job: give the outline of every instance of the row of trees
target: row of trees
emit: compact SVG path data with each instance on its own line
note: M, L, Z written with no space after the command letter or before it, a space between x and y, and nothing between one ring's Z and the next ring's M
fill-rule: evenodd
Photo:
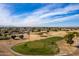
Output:
M11 28L12 29L8 28L1 28L0 31L0 40L5 40L12 39L16 39L17 36L19 39L24 39L24 35L23 34L19 34L21 31L19 29Z
M16 39L16 37L21 38L19 39L24 39L24 35L19 35L19 36L6 34L0 34L0 40L7 40L13 38L11 39Z
M16 35L12 35L11 37L12 39L16 39L17 36ZM24 36L23 35L19 35L20 40L21 39L24 39Z

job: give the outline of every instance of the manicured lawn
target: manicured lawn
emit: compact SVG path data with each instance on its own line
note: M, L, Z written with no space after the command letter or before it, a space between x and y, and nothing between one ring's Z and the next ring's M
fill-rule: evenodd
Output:
M49 38L41 40L32 41L21 44L17 45L12 47L13 50L19 53L26 55L53 55L58 53L59 51L59 49L56 43L58 41L62 40L64 38L60 37L52 37L50 38Z

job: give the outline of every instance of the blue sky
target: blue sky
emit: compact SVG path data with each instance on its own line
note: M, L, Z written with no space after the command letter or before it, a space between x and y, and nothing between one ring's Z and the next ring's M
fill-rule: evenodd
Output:
M59 27L67 27L71 26L69 27L73 26L76 27L74 26L79 26L79 4L77 3L11 3L7 4L0 4L0 25L11 26L23 26L23 27L27 26L36 27L34 26L39 27L43 27L41 26L45 27L49 27L47 26L52 27L56 27L54 26Z

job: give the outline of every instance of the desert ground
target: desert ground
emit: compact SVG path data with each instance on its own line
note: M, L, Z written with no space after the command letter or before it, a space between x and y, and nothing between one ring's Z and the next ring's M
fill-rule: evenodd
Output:
M16 53L11 50L10 48L15 45L18 44L25 42L31 41L38 40L49 37L57 36L61 36L62 37L66 35L68 33L65 31L56 31L58 32L54 31L50 31L47 35L47 37L41 37L37 34L35 33L31 33L29 39L19 40L12 40L14 39L6 40L0 40L0 56L16 56L20 55ZM77 44L78 46L79 42L79 38L74 38L74 40L75 42L71 48L64 40L57 42L58 45L60 49L60 52L56 55L79 55L79 48L73 47ZM79 32L79 31L78 30L78 32Z

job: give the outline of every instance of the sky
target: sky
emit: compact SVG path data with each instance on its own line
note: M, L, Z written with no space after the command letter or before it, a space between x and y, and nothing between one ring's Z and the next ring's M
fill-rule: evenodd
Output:
M11 26L26 27L28 26L33 27L78 27L79 25L79 3L2 3L4 4L0 4L0 26Z

